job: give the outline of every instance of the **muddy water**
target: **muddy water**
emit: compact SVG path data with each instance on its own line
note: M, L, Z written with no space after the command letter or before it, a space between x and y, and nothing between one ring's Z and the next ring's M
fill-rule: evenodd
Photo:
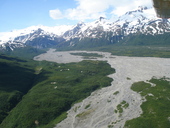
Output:
M118 128L123 127L126 121L138 117L142 112L140 106L144 100L139 94L135 92L130 89L131 86L134 82L150 80L153 76L160 78L164 76L170 77L170 59L161 58L141 57L134 57L114 56L109 53L105 52L87 52L90 53L97 53L104 56L101 58L96 58L96 60L107 61L117 72L108 76L113 78L112 86L101 89L94 92L89 97L85 99L80 103L74 105L68 112L68 117L64 120L61 123L57 124L55 128L108 128L109 125L114 126L114 128ZM61 52L57 52L53 49L50 49L47 53L36 56L34 59L39 61L44 60L60 63L78 62L83 60L83 57L70 55L70 53L83 52L87 51L77 51ZM123 113L116 113L117 105L119 105L122 101L126 101L129 105L127 109L123 109ZM85 106L90 105L89 109L85 109ZM117 95L113 93L118 92Z

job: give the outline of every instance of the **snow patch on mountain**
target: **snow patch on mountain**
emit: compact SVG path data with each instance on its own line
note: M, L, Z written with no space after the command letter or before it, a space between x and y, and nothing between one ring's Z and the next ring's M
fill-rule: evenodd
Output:
M23 29L18 30L14 30L10 32L0 32L0 44L1 44L5 43L9 41L14 42L15 38L17 37L21 37L27 35L29 35L33 33L39 29L42 29L43 31L44 32L40 35L44 34L44 35L46 34L51 35L49 34L53 35L56 34L54 35L60 36L66 31L72 28L72 26L66 25L59 26L49 27L40 25L38 26L33 26ZM27 39L25 39L24 41L25 43ZM28 37L29 36L25 37L28 38Z
M108 41L113 42L113 38L117 40L119 43L119 39L123 38L122 39L130 34L144 34L146 35L151 34L149 35L163 34L166 32L170 32L170 24L169 19L163 19L157 18L155 13L154 8L151 8L139 6L136 10L132 10L127 12L123 15L113 20L109 20L103 17L101 17L97 20L89 23L79 22L78 24L74 25L66 25L50 27L39 25L41 26L32 26L24 29L18 30L14 30L10 32L1 32L0 35L0 43L1 47L6 45L2 45L7 43L12 44L19 43L23 43L23 44L27 42L32 41L36 38L47 38L45 39L56 41L57 43L66 41L70 41L70 46L74 46L74 41L73 43L72 39L78 39L79 41L85 38L94 38L98 39L103 38Z

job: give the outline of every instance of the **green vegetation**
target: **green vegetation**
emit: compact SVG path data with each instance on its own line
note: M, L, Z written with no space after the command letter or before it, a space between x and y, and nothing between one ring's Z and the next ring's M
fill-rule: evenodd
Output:
M108 74L115 72L106 62L94 61L83 61L78 63L60 64L49 62L44 61L38 62L27 60L23 60L5 56L1 54L0 59L0 73L1 71L0 80L0 118L1 122L0 127L3 128L33 128L37 127L42 128L51 128L57 123L66 118L67 114L65 113L74 103L79 101L85 98L91 94L95 90L103 87L110 86L112 79L107 77Z
M114 55L123 56L127 56L144 57L157 57L170 58L170 46L169 44L165 45L129 45L115 44L111 44L109 45L98 47L81 48L83 49L81 50L85 50L90 51L88 50L95 51L100 51L109 52L113 54ZM69 49L62 49L58 48L58 50L74 50L78 49L73 47Z
M89 108L91 105L92 104L89 104L85 106L85 109Z
M6 50L0 52L5 54L8 55L15 57L19 57L23 59L31 59L35 56L36 56L45 52L45 49L41 50L43 49L32 48L34 47L26 46L28 47L15 48L13 51L9 50L6 51Z
M73 55L83 56L85 60L86 59L87 59L95 57L101 57L103 56L96 53L88 53L82 52L80 53L70 53Z
M110 102L112 101L109 99L107 99L108 104Z
M107 38L103 37L103 38L96 39L86 38L82 40L81 41L77 39L72 40L70 41L75 43L76 44L72 47L68 47L62 46L56 48L59 50L86 50L90 51L89 50L110 52L114 55L127 56L149 57L160 57L169 58L170 56L170 38L169 33L166 33L158 35L141 35L143 34L135 35L136 36L132 35L127 36L122 39L121 37L112 37L113 33L107 33ZM108 39L107 41L108 38L114 42L110 42ZM69 41L68 44L70 44Z
M103 35L102 33L102 37L100 34L100 38L90 38L86 37L81 40L79 38L75 38L68 41L60 44L56 46L58 48L56 49L65 50L78 50L82 49L80 50L84 49L88 50L89 49L98 47L103 46L109 45L110 43L110 42L104 33ZM70 46L70 42L74 42L74 46L70 47L67 46ZM111 36L113 35L113 33L109 33L106 35Z
M168 33L167 33L156 35L134 34L130 34L127 36L121 35L115 36L114 37L112 32L106 32L108 33L103 33L102 36L100 32L98 36L101 38L89 38L87 37L80 40L77 38L75 38L69 41L64 43L64 46L63 43L57 46L60 50L80 50L87 50L98 49L103 48L112 49L112 47L119 46L123 48L124 46L133 47L133 46L140 47L150 46L153 47L158 45L165 46L170 45L170 34ZM68 46L69 46L70 42L74 42L74 46L70 47L65 47ZM146 55L150 55L148 54L143 54ZM137 51L136 52L138 55ZM139 54L141 55L140 52ZM143 51L142 53L144 53ZM134 53L133 55L135 55Z
M85 118L89 115L94 111L94 109L91 109L87 110L77 115L76 116L76 117L81 118Z
M127 80L131 80L131 78L127 77Z
M91 50L95 50L100 51L110 52L114 55L123 56L128 56L145 57L158 57L169 58L170 56L170 46L168 45L147 45L149 46L145 45L143 47L143 45L132 46L126 45L128 46L124 45L126 46L119 45L121 46L117 45L110 45L108 46L99 47Z
M67 113L65 112L63 113L55 119L47 124L47 125L42 126L41 124L41 127L38 128L52 128L57 124L59 123L66 118L67 118Z
M114 125L108 125L108 128L114 128Z
M140 92L141 96L145 97L146 98L146 102L144 102L141 106L143 112L140 117L127 121L125 125L126 128L169 128L170 124L170 108L169 110L170 102L170 87L169 78L167 81L167 78L155 79L157 78L153 78L148 82L150 82L156 85L157 86L151 86L150 84L143 82L134 83L132 86L132 90L137 91L135 92Z
M116 95L120 92L118 91L117 91L112 94L115 95Z
M22 96L26 94L31 87L33 86L33 82L36 76L34 73L34 69L32 69L27 61L19 59L13 57L9 57L4 55L0 55L0 123L1 123L3 119L7 116L9 111L15 107L22 98Z
M123 113L123 109L124 109L128 108L129 104L125 101L122 101L118 106L117 104L117 109L115 109L115 113L119 112L119 113L121 117L121 113Z
M145 94L142 94L146 92L144 91L148 89L151 87L151 84L143 82L142 80L141 82L135 83L131 86L131 89L139 93L140 92L142 96Z
M144 34L132 35L134 34L126 36L124 39L119 42L120 44L125 45L131 45L135 46L136 45L140 46L149 45L169 45L170 41L169 42L170 38L169 33L163 33L165 34L153 35L148 35L150 34L146 35Z

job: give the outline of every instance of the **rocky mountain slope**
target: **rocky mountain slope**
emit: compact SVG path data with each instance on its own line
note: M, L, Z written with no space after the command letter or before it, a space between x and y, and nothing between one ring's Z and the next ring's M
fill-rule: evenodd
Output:
M87 45L84 43L90 44L96 42L95 45L104 45L112 43L125 42L126 38L130 36L145 35L155 36L164 34L170 32L170 23L168 19L163 19L157 18L154 12L153 8L142 7L138 7L136 10L130 11L121 16L116 19L112 20L108 20L103 17L101 17L97 20L93 22L88 23L80 22L74 26L58 26L54 27L38 26L33 26L25 29L13 31L12 32L0 33L0 45L1 49L9 48L11 50L17 47L23 47L29 45L38 48L43 48L57 46L63 46L67 47L68 46L72 47L81 44Z

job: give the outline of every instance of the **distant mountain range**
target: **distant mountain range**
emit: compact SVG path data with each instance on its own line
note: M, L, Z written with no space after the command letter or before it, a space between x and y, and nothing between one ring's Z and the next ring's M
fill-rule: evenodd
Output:
M165 44L169 43L168 39L170 34L170 20L157 18L155 14L149 12L154 11L153 8L142 7L138 7L136 10L130 11L119 17L111 21L101 17L97 20L93 22L88 23L80 22L74 26L66 26L68 25L62 26L51 27L43 26L33 26L25 29L8 32L0 33L0 49L5 49L12 50L19 47L32 46L36 48L62 47L75 47L79 48L86 47L92 47L101 46L105 45L118 43L123 44L154 44L165 43Z

